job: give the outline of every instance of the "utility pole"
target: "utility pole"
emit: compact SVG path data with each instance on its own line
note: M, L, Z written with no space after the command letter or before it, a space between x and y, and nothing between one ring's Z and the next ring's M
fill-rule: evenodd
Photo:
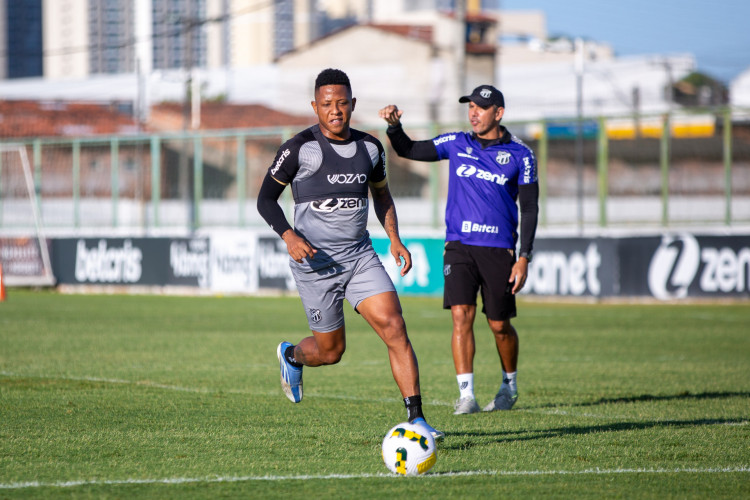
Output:
M193 60L192 39L194 28L202 24L192 16L192 3L187 3L188 15L179 21L182 25L183 47L183 66L185 74L185 87L182 108L183 120L182 137L179 159L178 189L180 198L186 200L189 220L191 230L195 230L195 214L194 185L195 180L190 170L189 159L191 152L191 142L188 137L188 133L191 123L191 109L192 75Z
M585 49L585 42L580 38L575 39L575 63L577 106L577 118L576 139L575 156L577 176L577 215L579 236L583 234L584 216L583 210L584 200L584 163L583 118L583 80Z
M632 99L634 122L634 130L635 138L638 139L641 137L641 133L640 106L641 101L640 96L640 87L634 86L632 90Z
M467 7L466 0L455 0L455 14L456 26L455 37L455 61L456 67L455 72L456 76L457 94L453 95L462 95L467 91L466 86L466 19ZM459 105L453 105L456 112L454 117L455 123L460 123L462 116L463 106Z

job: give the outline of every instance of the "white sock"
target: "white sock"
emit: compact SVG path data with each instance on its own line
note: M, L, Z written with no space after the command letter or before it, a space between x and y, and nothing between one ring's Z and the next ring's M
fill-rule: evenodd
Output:
M457 378L458 385L460 393L459 397L462 398L467 397L474 398L473 373L466 373L464 374L458 374L456 378Z
M516 380L517 371L515 372L511 372L505 373L504 371L503 378L503 385L507 385L510 389L513 394L517 393L517 389Z

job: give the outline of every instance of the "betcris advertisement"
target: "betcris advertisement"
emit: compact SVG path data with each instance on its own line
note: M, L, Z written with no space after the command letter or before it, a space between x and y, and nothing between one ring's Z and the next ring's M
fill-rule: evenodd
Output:
M209 286L209 257L210 247L208 238L59 238L52 240L52 267L59 284L72 285L158 286L182 286L204 288Z

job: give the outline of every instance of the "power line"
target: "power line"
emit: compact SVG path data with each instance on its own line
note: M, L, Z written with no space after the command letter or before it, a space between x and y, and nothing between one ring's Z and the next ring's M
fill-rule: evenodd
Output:
M94 50L104 51L109 50L120 50L147 41L151 41L161 38L172 38L183 36L194 29L210 23L229 21L250 13L274 6L273 0L264 2L230 13L208 18L179 18L173 23L179 25L178 27L164 30L156 33L152 33L149 37L141 39L131 38L122 42L101 44L94 43L83 46L44 50L40 52L14 51L13 55L19 55L25 57L31 57L40 55L44 58L62 56L88 52ZM3 57L8 57L10 53L7 49L0 52Z

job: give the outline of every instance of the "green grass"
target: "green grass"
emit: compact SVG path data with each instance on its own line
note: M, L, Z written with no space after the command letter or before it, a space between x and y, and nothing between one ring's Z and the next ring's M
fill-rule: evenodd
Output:
M750 308L748 304L628 305L521 302L515 323L520 335L519 401L512 412L452 416L452 402L458 396L450 351L450 319L438 299L402 298L409 333L420 361L422 390L427 420L447 433L435 466L426 477L405 478L389 475L380 457L380 442L387 429L405 419L405 411L391 374L384 345L359 316L347 309L347 352L339 365L305 370L305 400L295 406L281 393L275 349L280 340L297 341L308 333L299 298L108 296L68 295L11 289L5 302L0 303L0 498L279 498L313 494L320 498L536 498L540 497L737 498L750 496ZM487 327L482 317L477 321L476 392L481 406L493 396L499 382L499 362Z

